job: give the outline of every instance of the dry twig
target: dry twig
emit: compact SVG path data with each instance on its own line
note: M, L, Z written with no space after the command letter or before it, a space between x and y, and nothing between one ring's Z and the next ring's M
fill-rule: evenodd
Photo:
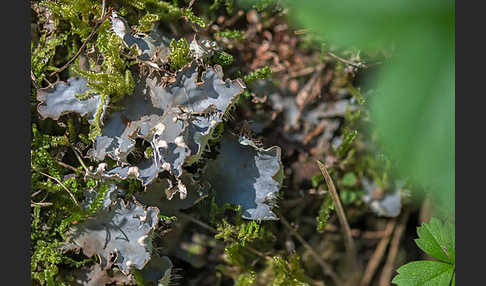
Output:
M80 170L74 167L59 160L56 160L56 161L59 165L72 170L76 172L80 172L84 174L85 172L82 170Z
M213 233L217 233L217 230L211 226L191 216L181 212L176 212L176 216L184 218L192 222L197 224Z
M383 257L385 253L391 237L391 233L392 233L396 223L395 219L388 221L388 222L385 228L384 232L389 234L381 239L376 248L365 269L364 274L361 281L360 286L368 286L370 283Z
M54 204L50 202L37 202L39 203L31 201L31 207L40 206L38 207L50 206Z
M405 210L394 232L385 266L383 268L381 276L379 282L378 286L389 286L392 278L392 273L395 267L395 262L399 247L400 241L406 228L406 225L410 214L410 210Z
M349 65L351 65L357 68L365 68L368 67L364 64L360 62L358 63L348 60L342 58L331 52L327 52L330 56L340 61Z
M76 157L82 166L85 170L85 174L89 174L91 173L89 169L85 164L81 157L78 153L78 151L74 148L76 147L72 146L71 147Z

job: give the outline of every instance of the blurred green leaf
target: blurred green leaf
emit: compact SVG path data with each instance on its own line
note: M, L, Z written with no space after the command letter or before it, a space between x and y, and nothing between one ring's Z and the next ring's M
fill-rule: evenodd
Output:
M402 39L411 26L422 27L429 27L433 26L438 29L447 26L451 1L435 0L424 1L416 0L398 0L394 1L382 0L359 1L355 0L319 0L303 0L297 1L287 0L283 2L290 8L289 12L297 23L308 28L317 33L327 41L345 46L356 46L363 49L377 48L389 44L398 39Z
M315 188L320 187L318 186L325 182L324 179L323 175L321 174L317 174L311 177L311 179L312 187Z
M356 185L357 181L356 175L354 173L350 172L349 172L345 174L341 180L341 184L344 186L348 187L352 187Z
M358 197L358 193L354 191L350 190L343 190L339 193L340 199L343 205L349 205L355 201Z
M363 50L385 49L392 52L392 58L383 65L374 79L373 86L376 92L371 101L371 115L381 143L397 165L400 175L422 186L437 196L442 207L454 213L454 183L455 163L454 146L455 54L454 44L455 38L455 2L436 0L427 1L409 0L386 1L382 0L359 1L355 0L327 1L303 0L299 1L286 1L291 16L300 24L318 34L327 41L344 46L354 45Z

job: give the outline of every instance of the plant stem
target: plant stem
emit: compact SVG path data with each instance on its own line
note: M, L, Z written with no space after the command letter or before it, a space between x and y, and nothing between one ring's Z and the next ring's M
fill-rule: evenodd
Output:
M317 163L326 182L329 188L330 193L334 204L339 221L340 222L345 240L345 246L347 250L350 260L356 267L357 261L357 253L354 241L352 237L351 229L349 225L343 208L334 184L331 177L328 172L324 164L317 159Z

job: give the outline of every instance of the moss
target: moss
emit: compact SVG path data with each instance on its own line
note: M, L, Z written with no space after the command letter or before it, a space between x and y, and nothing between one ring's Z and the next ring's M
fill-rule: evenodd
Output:
M237 278L235 282L234 286L250 286L255 284L256 278L256 273L253 271L248 271L248 272L240 274Z
M223 5L223 2L227 13L231 15L234 11L234 1L232 0L214 0L212 5L209 8L210 11L214 11L219 9L222 3Z
M182 11L182 16L183 16L189 20L191 22L197 25L202 28L205 28L206 26L206 25L205 21L201 18L197 16L193 13L191 8L183 8Z
M246 85L247 84L248 85L250 83L258 79L265 79L269 76L271 75L272 71L269 66L265 66L265 67L258 69L247 75L245 75L243 79Z
M245 32L238 30L227 30L219 32L218 32L214 34L215 36L224 38L242 40L243 38L244 40Z
M255 221L246 221L241 218L241 211L238 207L238 214L230 216L225 212L224 216L220 221L216 223L218 232L214 238L221 239L227 243L225 250L225 258L228 264L233 266L237 266L242 273L251 270L252 266L251 264L254 259L259 257L249 248L256 249L267 249L271 248L275 240L275 237L271 231L267 228L265 223L260 224ZM229 205L224 206L224 210L232 209L233 208ZM220 207L219 211L222 216L222 210Z
M31 69L33 73L36 78L36 84L40 86L42 85L42 81L46 78L45 71L56 69L52 65L53 58L56 52L56 49L61 46L66 42L67 38L67 34L55 34L49 37L44 34L40 38L38 45L34 49L34 45L35 44L31 43Z
M330 196L331 195L326 195L322 203L321 204L318 215L316 218L317 225L316 230L319 232L324 232L326 226L327 226L328 222L331 212L334 208L333 202Z
M146 148L144 152L144 157L147 159L153 156L153 148L150 146Z
M84 71L75 66L71 69L76 73L88 79L88 86L92 89L87 92L96 92L100 95L103 102L99 107L95 115L95 119L90 127L90 131L88 137L93 142L97 136L101 135L101 124L102 126L101 117L104 109L108 102L116 102L123 98L127 94L132 93L134 88L134 81L132 76L130 70L126 70L122 73L116 72L112 73L106 72L97 73L88 71Z
M278 256L273 256L273 261L268 263L269 265L268 267L273 270L275 276L272 280L271 285L276 286L304 286L311 285L310 280L306 277L302 268L300 264L300 258L297 254L293 254L288 261Z
M32 124L31 154L31 165L33 169L49 174L57 179L61 179L61 175L65 175L65 170L56 161L50 151L52 149L61 146L65 146L69 143L67 138L64 136L53 136L41 133L37 128L37 124ZM33 189L37 189L37 184L40 180L41 175L33 172L31 182Z
M352 144L355 140L357 136L357 130L352 130L354 131L349 130L349 128L345 128L343 134L343 140L341 144L336 151L336 155L337 154L339 158L344 158L347 153L350 149Z
M33 192L42 191L45 201L51 202L52 206L45 207L33 206L33 218L31 224L31 240L33 247L33 254L31 258L31 277L42 285L70 285L59 278L59 269L78 268L92 261L92 259L72 258L61 252L59 248L69 225L66 221L73 222L69 218L80 210L60 184L41 174L42 172L59 180L76 197L78 201L82 198L84 191L87 187L93 187L96 183L90 179L85 182L80 172L75 173L76 177L63 178L69 170L59 165L53 155L57 153L59 148L63 148L70 143L66 136L54 136L42 133L38 130L37 125L33 123L32 128L31 159L32 171L31 183ZM72 128L68 122L68 129L73 134Z
M186 39L182 38L178 40L173 39L170 43L170 48L169 61L170 65L173 70L178 70L180 69L191 61L191 59L189 56L189 45Z
M259 0L251 6L259 12L262 12L268 9L273 8L275 7L276 3L276 1L274 0Z
M204 20L194 14L191 8L186 8L178 7L177 2L171 3L165 1L145 0L135 0L131 1L123 1L139 10L145 11L154 16L148 16L142 21L145 23L140 23L139 26L145 25L145 27L148 27L147 23L158 17L158 19L167 21L182 17L188 21L201 27L201 28L205 28L206 24Z
M98 187L98 191L96 197L87 209L78 209L74 211L71 215L61 221L60 225L57 229L58 231L65 240L66 237L66 232L72 224L76 224L83 221L89 217L95 214L103 203L105 196L109 189L109 184L103 183Z
M219 52L219 51L215 53L212 58L212 62L215 64L218 64L224 66L230 65L233 63L234 59L234 58L231 54L224 52Z
M351 94L356 100L360 105L362 105L366 103L366 100L361 93L361 92L360 88L355 88L354 86L350 85L349 85L348 89Z
M160 16L156 14L148 13L147 13L139 20L138 29L139 32L148 32L152 30L152 26L154 22L156 22L160 20Z

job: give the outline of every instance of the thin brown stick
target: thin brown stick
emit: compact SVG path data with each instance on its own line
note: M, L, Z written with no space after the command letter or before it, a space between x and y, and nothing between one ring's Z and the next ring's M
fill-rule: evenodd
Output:
M59 164L59 165L72 170L76 172L80 172L84 174L85 172L82 170L80 170L70 165L58 160L55 161Z
M181 212L176 212L176 216L179 216L184 218L192 222L197 224L206 229L214 233L217 233L217 230L211 226L191 216Z
M101 17L102 19L105 15L105 0L102 0L102 13Z
M85 170L86 175L91 173L89 169L85 164L80 155L79 155L77 150L72 146L71 147L76 157L82 166Z
M395 264L396 258L398 252L400 241L405 230L406 226L410 213L408 209L403 213L397 226L395 229L388 254L385 266L383 268L381 276L379 282L378 286L389 286L392 278L392 273L395 268Z
M317 253L303 238L289 223L279 212L278 214L281 222L282 222L284 226L290 230L291 234L295 236L304 247L309 251L311 255L318 263L321 267L324 273L333 279L334 283L337 285L343 285L342 281L332 269L330 265L325 262Z
M101 26L104 21L111 15L112 10L111 6L109 10L103 17L96 21L96 24L94 28L83 43L75 55L64 65L59 69L53 72L48 76L51 77L56 74L61 72L69 66L81 53L89 41L91 39ZM103 13L104 15L104 10Z
M367 66L365 64L361 63L356 63L352 61L342 58L331 52L327 52L330 56L342 62L353 66L359 68L366 68Z
M34 85L35 89L39 89L39 87L36 82L37 79L36 79L35 75L34 75L32 70L30 71L32 84Z
M363 239L380 239L386 236L387 236L391 235L391 231L386 230L370 231L362 231L358 229L351 229L351 233L353 237L359 237ZM338 227L332 224L328 224L325 228L324 230L327 232L335 232L339 231ZM304 218L303 221L310 224L316 225L315 220L316 219L313 220L309 218L308 219Z
M35 169L34 170L43 175L51 179L56 181L64 190L66 190L73 200L78 207L80 207L80 206L73 194L71 192L61 181L54 177Z
M31 207L40 206L38 207L50 206L54 204L50 202L40 202L38 203L31 201Z
M259 256L270 261L274 261L271 257L255 249L250 246L246 245L245 248L249 250L251 252L257 255L258 256Z
M42 192L44 190L39 190L35 192L31 195L32 198L36 196Z
M295 30L294 33L296 35L307 34L309 31L309 29L298 29L300 30Z
M419 216L419 224L421 224L424 222L428 222L432 216L432 208L431 199L429 195L426 195L425 199L423 201L422 205L420 209Z
M388 222L385 228L384 232L388 233L388 235L384 236L380 241L377 246L365 269L364 274L361 281L360 286L368 286L370 283L386 251L388 245L391 238L391 233L392 233L396 223L395 219L388 221Z
M348 223L344 210L340 201L339 196L337 192L333 182L324 164L317 159L317 163L324 177L329 189L336 211L343 233L345 240L345 246L347 250L350 259L353 263L357 263L357 254L355 245L354 241L352 237L351 229Z

